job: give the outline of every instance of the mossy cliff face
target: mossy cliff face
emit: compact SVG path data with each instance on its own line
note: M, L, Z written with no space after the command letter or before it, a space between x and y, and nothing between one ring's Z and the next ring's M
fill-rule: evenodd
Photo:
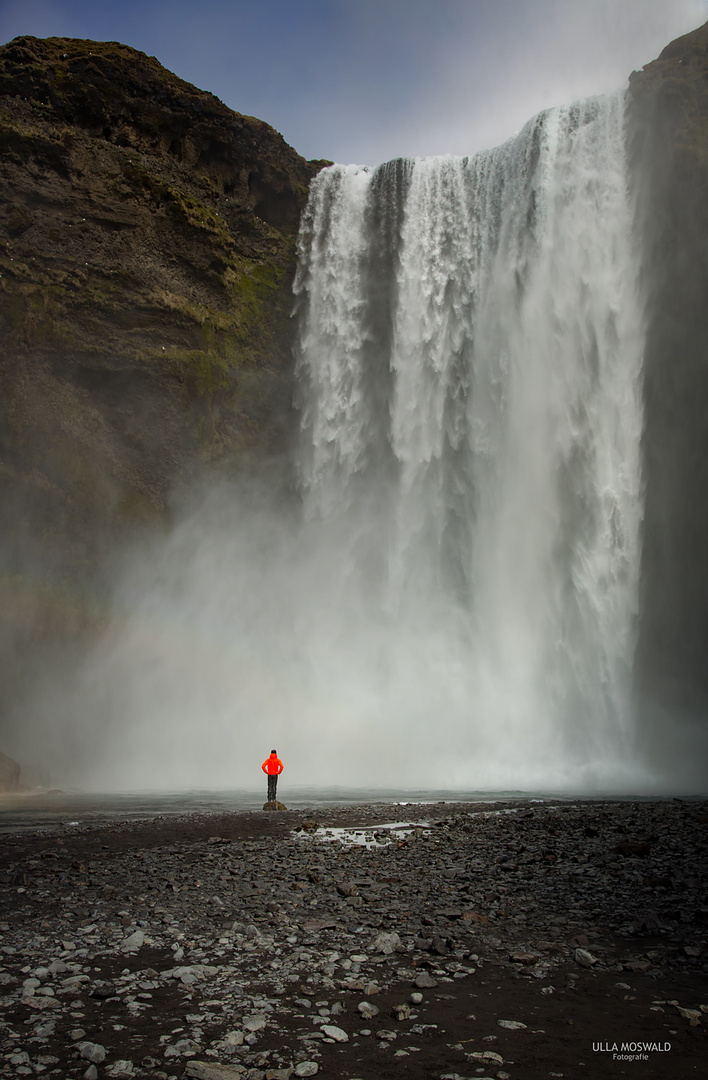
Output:
M663 710L704 716L708 698L708 379L708 24L668 45L658 59L630 77L631 148L638 203L638 222L644 253L644 280L648 291L645 396L644 474L646 492L638 674L642 693Z
M201 461L244 468L285 449L290 405L290 295L296 231L311 177L322 164L303 161L265 122L238 114L165 70L156 60L118 43L25 37L0 48L0 330L0 496L6 511L2 556L7 568L83 577L93 569L106 543L142 520L164 514L172 484Z

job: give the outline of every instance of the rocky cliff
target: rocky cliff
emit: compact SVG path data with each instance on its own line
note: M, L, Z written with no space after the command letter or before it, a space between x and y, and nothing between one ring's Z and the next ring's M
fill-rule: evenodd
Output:
M203 462L247 469L286 450L290 409L290 294L296 233L310 178L323 163L306 162L265 122L235 113L214 97L182 81L150 57L118 43L21 37L0 48L0 499L2 508L0 642L50 633L76 623L80 605L66 599L92 580L104 549L143 522L166 516L171 488Z
M648 294L645 369L645 420L644 453L645 507L638 675L642 693L664 711L705 716L708 697L708 433L708 24L668 45L659 58L631 76L630 134L634 176L638 198L638 222L643 251L643 272Z
M0 253L0 494L6 517L4 553L11 566L31 562L59 573L84 573L104 538L141 518L163 513L174 477L196 460L255 459L283 450L289 405L290 352L288 326L295 237L310 178L320 165L302 160L267 123L237 113L168 72L154 59L116 42L19 38L0 49Z

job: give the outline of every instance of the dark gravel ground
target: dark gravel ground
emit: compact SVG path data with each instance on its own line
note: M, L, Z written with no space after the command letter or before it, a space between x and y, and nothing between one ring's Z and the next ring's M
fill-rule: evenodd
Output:
M392 807L384 804L299 811L195 815L0 836L0 1033L0 1077L42 1076L68 1080L134 1077L275 1080L314 1074L334 1080L462 1077L466 1078L627 1077L706 1077L708 1006L708 898L705 893L708 808L703 802L651 802L523 802ZM368 845L347 843L334 829L357 829ZM381 829L401 815L417 829Z

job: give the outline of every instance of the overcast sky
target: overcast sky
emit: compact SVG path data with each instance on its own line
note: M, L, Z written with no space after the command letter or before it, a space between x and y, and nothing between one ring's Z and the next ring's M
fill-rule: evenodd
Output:
M215 94L233 109L268 121L304 156L373 165L393 157L472 153L504 141L541 108L624 87L631 71L654 59L668 42L708 21L708 0L0 0L0 43L22 34L117 40L150 54L179 76Z

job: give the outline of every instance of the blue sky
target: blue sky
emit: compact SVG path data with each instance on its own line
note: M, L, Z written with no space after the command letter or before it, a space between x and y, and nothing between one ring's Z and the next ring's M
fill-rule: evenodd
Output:
M624 87L630 72L653 59L670 40L708 21L708 0L199 0L0 0L0 43L22 34L118 40L154 56L177 75L216 95L234 109L270 122L304 157L372 164L397 156L471 153L502 142L541 108Z

